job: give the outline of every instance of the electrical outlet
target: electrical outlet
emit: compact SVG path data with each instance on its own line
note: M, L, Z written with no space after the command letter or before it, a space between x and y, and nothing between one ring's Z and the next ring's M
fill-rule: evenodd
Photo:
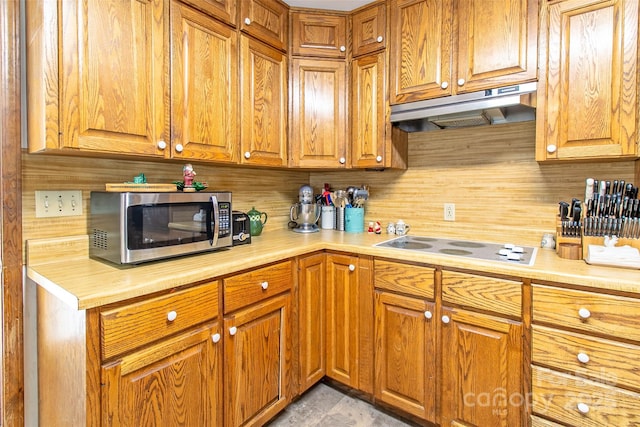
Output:
M445 203L444 206L444 220L447 221L455 221L455 204L453 203Z
M50 190L45 191L35 191L36 218L53 217L80 216L83 214L82 205L82 191L78 190L66 190L62 191Z

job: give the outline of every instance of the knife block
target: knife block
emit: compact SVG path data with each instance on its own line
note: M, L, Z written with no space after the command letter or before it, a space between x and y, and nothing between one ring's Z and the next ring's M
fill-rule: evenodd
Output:
M583 259L583 245L582 236L563 236L562 231L562 222L559 215L556 218L556 252L559 257L567 259L578 260Z

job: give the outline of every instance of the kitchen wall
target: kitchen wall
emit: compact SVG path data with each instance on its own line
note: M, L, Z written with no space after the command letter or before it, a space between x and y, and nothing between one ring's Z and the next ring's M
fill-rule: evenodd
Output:
M402 219L411 225L413 234L486 240L499 242L513 241L519 244L539 244L543 233L555 231L555 217L560 199L570 201L572 197L584 198L585 178L590 177L609 180L622 179L632 183L634 179L634 162L538 164L534 159L535 122L519 123L472 128L415 133L409 134L409 166L407 171L311 173L311 183L318 192L326 181L336 188L366 184L370 185L370 200L366 203L365 222L380 220L384 230L388 222ZM456 203L456 222L443 221L443 203Z
M233 190L234 209L246 211L254 207L270 215L264 233L287 226L290 205L296 201L299 187L309 182L318 193L326 181L334 188L345 188L350 185L369 184L371 197L366 206L365 222L380 220L384 228L389 221L402 219L412 225L412 233L498 241L512 240L520 244L538 244L543 233L554 230L558 201L583 196L585 178L634 181L634 162L539 164L534 160L535 128L533 122L409 134L409 168L405 171L319 171L315 172L215 166L204 164L194 164L198 180L206 181L211 189ZM149 182L170 182L181 179L183 162L110 160L24 153L23 158L23 231L24 239L86 234L89 191L104 189L104 183L130 181L136 174L145 173ZM78 189L83 191L84 216L59 218L35 218L34 191L45 189ZM443 217L443 203L456 203L456 222L444 222Z

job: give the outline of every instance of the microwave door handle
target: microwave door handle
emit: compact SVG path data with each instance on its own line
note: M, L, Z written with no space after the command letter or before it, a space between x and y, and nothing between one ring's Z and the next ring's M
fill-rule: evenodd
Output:
M213 218L214 228L212 233L210 233L211 229L211 223L212 222L208 221L207 226L207 232L209 236L210 245L213 246L217 245L217 241L219 232L219 216L220 218L218 203L217 198L214 194L210 198L212 204L213 210Z

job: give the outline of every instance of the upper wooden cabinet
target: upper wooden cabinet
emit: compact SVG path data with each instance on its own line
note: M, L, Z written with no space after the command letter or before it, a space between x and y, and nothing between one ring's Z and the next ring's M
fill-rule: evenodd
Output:
M319 57L342 58L346 58L347 52L347 17L344 15L335 15L323 13L303 12L296 11L291 13L292 42L291 51L292 55L301 55Z
M29 152L48 151L153 157L233 163L238 162L237 85L237 31L202 11L213 1L191 0L192 7L176 0L166 2L158 0L146 2L126 1L71 0L67 1L29 1L27 5L29 43L28 50L28 99Z
M239 151L237 144L239 134L237 121L238 77L237 63L238 51L236 30L210 17L175 0L171 4L171 148L171 157L189 160L195 159L225 162L237 162Z
M538 89L536 141L536 160L607 159L638 157L638 121L638 0L614 0L605 2L592 0L576 0L542 4L540 15L540 72Z
M166 31L167 2L159 0L143 2L88 0L64 1L26 1L27 36L28 126L30 152L55 150L129 154L164 157L170 152L157 147L169 143L169 114L166 102L169 98L168 63L165 59L169 41Z
M286 51L289 39L288 24L288 6L279 0L241 0L240 5L240 29L245 32L274 47L282 51Z
M235 27L237 24L237 11L236 0L180 0L181 2L202 10L208 14L217 18Z
M347 166L347 74L345 62L340 60L305 58L293 58L291 77L292 108L290 132L290 152L289 165L296 167L322 167L343 168Z
M388 168L407 169L408 139L406 132L396 127L392 127L389 121L389 106L387 99L386 52L382 51L353 59L351 69L351 166L355 168Z
M391 104L403 103L496 87L536 79L537 71L537 34L538 0L495 0L489 1L471 0L391 0L390 15L391 38L390 43Z
M285 166L287 161L287 58L282 52L244 35L240 35L241 91L240 95L241 123L241 163L260 166Z
M386 8L386 4L383 3L355 12L352 17L352 56L357 57L368 54L386 48L387 41Z

